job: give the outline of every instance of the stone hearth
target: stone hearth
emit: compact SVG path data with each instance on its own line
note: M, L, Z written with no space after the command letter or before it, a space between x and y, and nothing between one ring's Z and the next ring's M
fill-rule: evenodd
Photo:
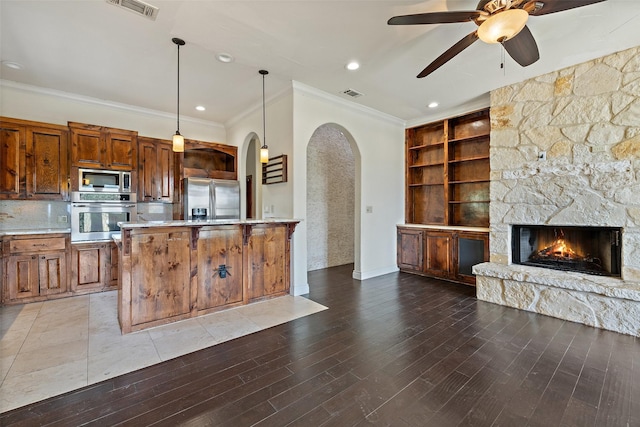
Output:
M490 262L473 267L477 278L477 294L479 299L633 335L640 336L640 47L631 49L493 91L491 95L491 149ZM537 225L622 227L622 273L620 278L595 276L511 264L511 228L512 224ZM547 160L538 160L544 152Z

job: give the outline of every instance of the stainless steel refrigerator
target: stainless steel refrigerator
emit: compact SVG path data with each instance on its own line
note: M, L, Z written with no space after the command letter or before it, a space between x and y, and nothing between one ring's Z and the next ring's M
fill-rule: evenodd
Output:
M184 220L221 219L240 219L240 188L239 181L202 178L185 178L183 182L184 194Z

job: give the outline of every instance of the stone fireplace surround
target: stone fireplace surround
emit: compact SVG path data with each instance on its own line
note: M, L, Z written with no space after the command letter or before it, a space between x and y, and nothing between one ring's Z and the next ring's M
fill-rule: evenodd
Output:
M491 93L491 147L490 262L474 266L478 299L640 337L640 46L496 90ZM511 224L622 227L622 278L606 277L511 264ZM537 160L544 151L547 160Z

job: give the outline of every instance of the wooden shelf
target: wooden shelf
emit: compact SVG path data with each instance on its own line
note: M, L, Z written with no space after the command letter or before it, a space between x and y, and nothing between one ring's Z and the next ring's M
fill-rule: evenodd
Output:
M469 180L453 181L449 181L449 184L462 184L481 183L490 182L490 180L488 179L479 179L475 180Z
M429 144L417 146L408 147L409 150L416 150L428 148L442 147L444 145L444 141L442 142L441 142Z
M491 135L488 133L484 134L482 134L465 137L461 138L451 139L448 140L449 143L456 143L467 142L476 140L481 139L487 138Z
M414 187L429 186L442 186L445 184L443 183L419 183L415 184L409 184L410 187Z
M453 159L449 160L449 163L457 163L468 162L472 161L485 160L489 159L489 155L482 155L484 156L468 157L470 158Z
M434 163L418 164L413 165L409 165L410 168L432 167L435 166L443 166L444 164L444 162L438 162Z

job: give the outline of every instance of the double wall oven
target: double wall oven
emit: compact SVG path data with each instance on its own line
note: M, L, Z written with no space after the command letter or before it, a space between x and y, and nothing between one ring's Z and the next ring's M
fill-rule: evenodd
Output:
M72 192L71 215L71 242L110 240L113 235L120 232L119 222L130 222L135 221L137 212L136 203L136 193L87 192Z

